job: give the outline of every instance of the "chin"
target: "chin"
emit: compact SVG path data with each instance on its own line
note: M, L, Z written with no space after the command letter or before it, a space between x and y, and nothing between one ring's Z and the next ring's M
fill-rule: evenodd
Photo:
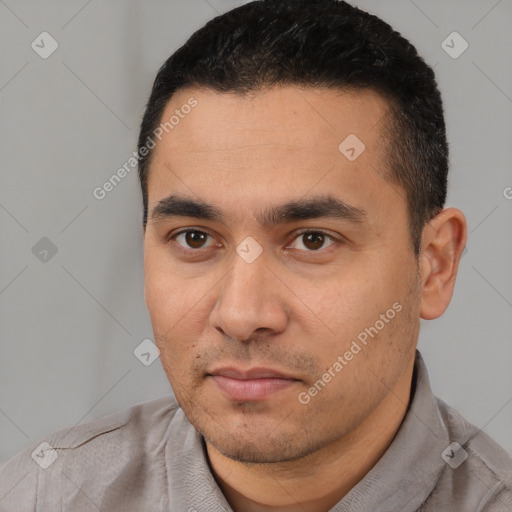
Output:
M269 432L264 429L241 432L240 428L235 428L231 430L216 428L209 428L198 430L203 436L208 444L212 446L225 457L237 462L258 464L279 463L297 460L306 456L321 448L322 444L318 442L312 442L303 435L281 431L277 431L278 427Z

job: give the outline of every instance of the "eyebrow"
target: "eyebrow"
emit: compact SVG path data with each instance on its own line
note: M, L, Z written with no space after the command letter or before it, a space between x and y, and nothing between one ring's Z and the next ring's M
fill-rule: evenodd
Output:
M260 225L269 227L285 223L289 223L300 220L319 218L332 218L360 224L367 220L367 211L349 204L331 195L325 195L306 199L300 199L288 202L281 205L270 207L256 215L256 219ZM151 221L157 221L174 217L190 217L205 220L216 221L224 223L224 217L218 208L210 204L200 201L174 195L170 195L157 203L151 213Z

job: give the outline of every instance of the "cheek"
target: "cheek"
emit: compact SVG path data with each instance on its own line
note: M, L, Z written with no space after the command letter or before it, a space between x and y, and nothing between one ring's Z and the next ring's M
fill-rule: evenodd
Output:
M166 368L171 368L171 361L176 368L178 360L182 363L194 357L196 341L201 338L201 333L208 320L208 309L212 285L200 276L190 279L184 279L174 272L160 268L148 259L145 274L145 287L146 303L150 316L156 343L160 350L162 362Z
M194 346L199 335L191 329L197 328L198 323L195 319L194 298L178 285L179 281L169 274L162 274L152 271L146 275L145 284L147 305L151 320L155 343L160 351L160 361L176 396L180 404L187 400L189 392L187 391L191 376L188 370L191 366L196 350Z
M154 249L146 251L144 264L146 304L154 326L163 326L174 323L189 310L193 307L194 302L198 302L195 298L197 286L193 286L183 279L168 259L167 255L161 250Z
M379 333L379 338L387 345L387 338L400 324L397 302L402 303L406 294L405 290L407 283L406 268L402 273L394 272L392 261L368 261L364 264L361 257L360 263L334 273L331 279L315 283L314 287L302 284L306 304L314 314L312 325L319 326L320 330L316 332L316 338L322 340L315 348L319 361L328 366L338 355L342 355L351 348L352 341L365 338L372 339L366 330L375 335L375 328ZM381 314L386 317L381 320Z
M172 320L179 315L181 304L178 299L180 290L172 286L169 278L165 276L161 277L154 272L152 272L145 277L145 284L146 304L151 318L152 324L154 329L161 330L167 325L168 330L172 324Z
M352 334L352 330L359 327L367 318L373 317L385 300L384 294L385 285L377 272L368 266L364 267L360 266L351 266L332 274L329 279L320 282L310 283L303 283L301 293L306 298L304 302L308 305L318 318L333 335ZM377 287L376 283L381 283Z

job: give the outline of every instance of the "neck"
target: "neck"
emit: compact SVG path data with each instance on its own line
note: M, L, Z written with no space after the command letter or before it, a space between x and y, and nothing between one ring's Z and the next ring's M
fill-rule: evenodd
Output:
M406 413L410 395L413 365L411 364L388 395L366 420L350 433L316 452L298 460L269 464L247 464L232 460L224 456L211 445L206 443L208 457L214 474L226 498L235 512L291 512L307 510L311 512L327 512L347 494L364 477L383 455L391 443L397 432Z

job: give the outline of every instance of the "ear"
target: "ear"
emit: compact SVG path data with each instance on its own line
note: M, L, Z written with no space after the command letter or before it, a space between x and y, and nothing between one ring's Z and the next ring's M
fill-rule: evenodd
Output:
M466 245L467 235L467 227L466 220L462 212L454 207L443 210L426 225L423 231L419 264L422 286L420 316L424 319L428 320L437 318L443 314L451 301L460 260Z

